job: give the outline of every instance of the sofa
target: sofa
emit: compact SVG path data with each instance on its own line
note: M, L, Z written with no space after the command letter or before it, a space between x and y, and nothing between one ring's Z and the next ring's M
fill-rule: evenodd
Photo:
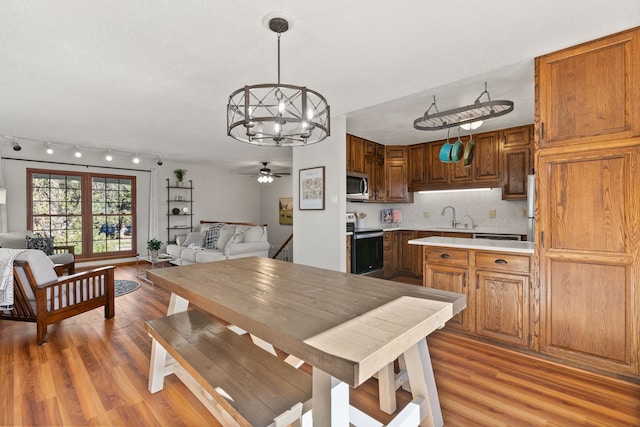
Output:
M247 223L233 222L203 221L191 232L186 235L176 236L176 243L167 245L166 253L175 258L174 263L180 265L218 261L230 259L255 256L268 257L270 245L268 241L267 229L266 225L259 225Z

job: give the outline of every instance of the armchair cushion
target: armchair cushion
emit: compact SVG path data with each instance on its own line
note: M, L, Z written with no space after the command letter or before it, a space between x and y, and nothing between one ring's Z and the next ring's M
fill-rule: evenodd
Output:
M47 255L52 255L54 252L53 247L53 243L54 237L31 237L27 235L26 238L26 249L37 249L43 251Z

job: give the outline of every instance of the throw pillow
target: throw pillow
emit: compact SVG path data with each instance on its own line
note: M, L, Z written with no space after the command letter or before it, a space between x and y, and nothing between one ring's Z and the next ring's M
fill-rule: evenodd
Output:
M220 233L216 245L216 249L223 250L227 243L235 233L235 226L226 224L220 229Z
M220 232L224 224L214 224L213 226L209 227L205 235L204 241L204 245L205 249L216 249L216 245L219 238Z
M244 232L244 242L256 242L261 241L264 231L262 227L258 226L253 226L249 228Z
M53 255L53 243L54 237L34 237L26 236L26 245L27 249L35 249L43 251L47 255Z
M236 233L230 238L225 246L226 247L236 243L243 243L244 239L244 233Z
M203 246L204 242L204 237L198 232L190 232L187 236L185 240L182 245L183 246L187 247L192 244L199 246Z

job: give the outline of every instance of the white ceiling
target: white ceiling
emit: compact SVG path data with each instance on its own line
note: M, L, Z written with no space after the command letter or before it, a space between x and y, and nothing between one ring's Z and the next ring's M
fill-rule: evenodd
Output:
M385 144L410 144L443 138L445 134L413 130L412 122L428 108L435 94L439 110L471 104L483 90L485 80L492 98L514 100L515 112L486 122L481 131L533 122L533 57L640 25L640 3L636 0L520 0L377 1L366 0L282 1L214 0L174 1L147 0L1 0L0 5L0 134L156 155L187 163L206 163L234 168L259 167L259 161L271 161L276 168L291 164L291 150L260 147L239 143L226 136L226 105L229 93L246 84L276 82L276 36L262 25L263 16L277 10L294 19L294 28L282 36L282 83L304 85L325 95L334 115L346 115L348 132Z

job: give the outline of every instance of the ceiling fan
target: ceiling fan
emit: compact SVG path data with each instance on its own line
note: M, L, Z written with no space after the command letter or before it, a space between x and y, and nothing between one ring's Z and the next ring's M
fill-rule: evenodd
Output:
M269 162L260 162L264 166L256 173L239 173L242 175L249 175L257 178L259 182L263 183L264 182L268 183L273 181L273 178L279 178L283 176L287 176L291 174L288 172L274 172L269 168L267 167Z

